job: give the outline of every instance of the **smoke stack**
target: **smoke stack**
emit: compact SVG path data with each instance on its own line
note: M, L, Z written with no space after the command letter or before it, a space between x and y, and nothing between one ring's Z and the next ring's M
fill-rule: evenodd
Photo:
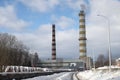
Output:
M80 25L79 26L79 41L80 53L80 57L79 58L87 57L86 56L86 35L85 22L85 13L83 9L82 9L79 14L80 20L79 21Z
M55 32L55 24L53 24L52 27L52 60L56 60L56 45Z

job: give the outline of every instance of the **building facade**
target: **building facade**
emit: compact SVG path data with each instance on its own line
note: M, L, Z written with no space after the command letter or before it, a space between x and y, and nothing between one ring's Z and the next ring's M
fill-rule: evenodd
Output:
M71 59L73 60L69 59L71 60L66 59L66 60L61 59L57 59L55 60L44 60L40 62L42 63L39 63L40 68L41 67L52 68L56 69L55 68L57 69L62 68L63 69L67 69L80 70L84 70L86 65L85 65L83 61L78 59Z
M116 65L119 66L120 66L120 58L116 59Z

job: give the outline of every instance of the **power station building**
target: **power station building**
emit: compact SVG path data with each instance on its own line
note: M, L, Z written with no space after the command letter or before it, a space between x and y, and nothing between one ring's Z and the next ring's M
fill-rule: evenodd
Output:
M56 58L56 44L55 29L55 24L52 25L52 52L51 50L52 54L52 58L48 60L42 60L41 63L38 64L42 67L57 68L69 68L76 69L80 69L85 70L83 69L88 69L92 68L92 59L89 57L87 55L86 40L87 40L86 36L86 32L85 19L85 12L82 8L79 14L79 19L80 17L79 24L79 49L80 55L78 59L74 59L68 60L60 59Z
M55 69L56 68L68 69L79 70L85 70L86 68L84 62L78 59L57 59L55 60L43 60L41 61L41 65L39 65L40 67L53 68Z

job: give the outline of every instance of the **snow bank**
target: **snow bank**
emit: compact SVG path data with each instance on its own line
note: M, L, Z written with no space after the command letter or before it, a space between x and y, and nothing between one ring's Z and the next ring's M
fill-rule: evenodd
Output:
M96 69L101 69L101 70L105 69L109 69L109 66L103 66L105 67L100 67ZM118 66L111 66L112 69L120 69L120 67Z
M120 70L116 70L116 69L111 71L110 73L108 70L104 70L109 67L104 68L106 67L103 68L100 68L95 71L90 70L82 72L80 72L78 73L78 77L83 80L120 80Z

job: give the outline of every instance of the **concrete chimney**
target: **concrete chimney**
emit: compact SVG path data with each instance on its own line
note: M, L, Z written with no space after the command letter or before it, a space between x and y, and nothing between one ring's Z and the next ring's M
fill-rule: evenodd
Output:
M56 45L55 32L55 24L53 24L52 27L52 60L56 60Z
M80 23L79 26L79 42L80 54L80 58L79 56L80 59L86 57L86 51L87 53L86 48L86 35L85 22L85 14L84 10L81 10L79 14L80 19L79 22Z

